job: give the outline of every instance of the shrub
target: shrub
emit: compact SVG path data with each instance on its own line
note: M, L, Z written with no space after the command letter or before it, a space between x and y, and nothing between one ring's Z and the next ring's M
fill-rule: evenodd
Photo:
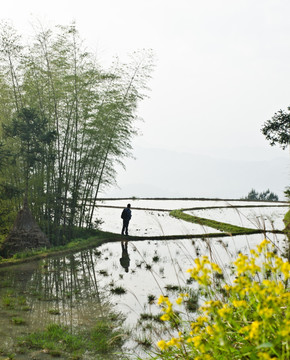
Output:
M157 359L175 359L179 358L201 360L250 359L281 359L285 360L290 358L290 294L289 289L290 263L278 256L270 245L270 241L264 240L255 250L251 250L251 256L240 254L233 264L234 270L233 281L230 285L225 283L224 279L219 277L219 286L217 286L215 273L222 274L220 267L212 262L205 256L195 259L195 266L188 271L198 286L205 299L196 317L188 321L177 322L173 304L168 297L160 296L159 301L163 311L162 320L171 324L176 329L176 335L168 340L160 340L157 344L161 351ZM189 294L183 293L176 299L176 303L180 305L186 302Z

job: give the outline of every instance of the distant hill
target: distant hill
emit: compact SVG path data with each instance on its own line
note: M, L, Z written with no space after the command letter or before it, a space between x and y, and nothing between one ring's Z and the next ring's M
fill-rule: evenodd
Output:
M256 161L246 160L238 160L219 158L195 154L183 153L157 149L144 149L140 148L135 151L136 160L129 159L126 165L127 171L120 169L118 179L118 184L120 188L113 188L106 192L105 196L122 197L126 196L165 197L209 197L232 198L240 198L246 196L252 188L260 192L269 189L278 195L280 200L283 200L283 192L285 188L290 182L290 170L289 157L286 156L273 159Z

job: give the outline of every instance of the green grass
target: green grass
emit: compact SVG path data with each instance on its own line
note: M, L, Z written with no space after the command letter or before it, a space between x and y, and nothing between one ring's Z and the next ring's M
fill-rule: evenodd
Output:
M174 285L169 284L165 286L165 289L168 291L173 291L171 292L177 291L181 291L181 288L179 286L175 285Z
M290 234L290 210L285 214L284 221L285 225L285 229L286 233L289 232Z
M253 229L241 227L230 224L208 219L195 216L184 213L182 209L180 210L174 210L170 212L170 215L176 218L189 222L198 224L204 226L211 227L224 232L228 233L232 235L238 235L249 234L260 233L264 231L257 229Z
M9 295L7 295L2 297L2 305L7 308L14 309L16 304L15 298L13 298Z
M153 303L157 300L155 295L149 294L148 296L147 294L148 304L151 304L149 305L153 304L155 304Z
M48 309L48 313L52 315L60 315L60 311L58 309L50 308L52 309Z
M126 289L122 288L124 287L119 286L118 287L112 288L111 291L113 294L121 295L126 293Z
M120 349L124 341L124 337L122 332L118 330L114 322L109 320L98 320L94 327L88 331L79 330L74 333L72 333L68 327L57 324L50 324L45 330L32 333L19 339L18 344L21 348L45 350L52 356L72 356L75 358L82 358L83 355L88 352L97 359L97 354L103 354L110 355L115 351Z
M19 317L12 317L12 323L15 325L23 325L25 324L25 320L23 318Z

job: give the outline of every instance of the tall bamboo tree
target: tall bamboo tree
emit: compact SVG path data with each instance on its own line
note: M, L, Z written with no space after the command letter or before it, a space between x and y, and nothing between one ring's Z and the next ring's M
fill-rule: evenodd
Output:
M113 65L111 70L105 71L98 65L93 55L86 50L74 24L66 27L60 26L53 30L40 29L29 46L23 47L18 36L13 29L2 31L0 38L0 49L1 57L0 80L3 79L3 87L13 96L13 101L9 103L10 112L6 115L4 110L5 104L5 91L0 89L0 123L12 121L13 115L25 107L35 109L41 121L47 121L47 132L56 134L42 149L42 161L34 164L30 169L31 175L28 180L28 185L33 213L42 225L44 231L57 243L64 243L73 236L75 227L94 227L94 213L100 190L115 181L115 164L121 163L125 157L130 156L132 137L136 134L135 125L137 104L144 96L143 92L152 69L152 56L147 53L135 53L130 64L120 64L117 60ZM13 171L17 172L17 165Z

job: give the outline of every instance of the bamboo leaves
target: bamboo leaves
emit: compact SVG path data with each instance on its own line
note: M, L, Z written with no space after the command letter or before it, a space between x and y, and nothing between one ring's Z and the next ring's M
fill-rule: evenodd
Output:
M13 128L13 113L19 115L23 109L32 109L38 114L39 124L46 131L37 130L39 136L32 139L23 119L23 124L18 124L23 133L27 146L33 147L42 161L33 162L27 159L26 172L26 186L29 190L34 214L38 218L47 234L58 244L65 242L73 236L74 227L94 227L94 213L99 193L102 189L115 181L115 163L122 163L122 159L130 155L132 137L136 135L134 124L138 102L144 98L143 91L152 70L152 55L144 53L134 55L131 64L120 64L117 60L110 71L102 70L91 53L85 49L74 24L67 27L60 26L53 30L40 30L27 48L19 45L19 39L11 29L9 34L3 30L6 37L0 36L0 123L10 122ZM7 121L5 109L7 101L7 91L13 94L14 102L10 104L11 110ZM9 138L7 131L3 138L8 143L17 143L17 139ZM13 171L17 172L18 164Z

